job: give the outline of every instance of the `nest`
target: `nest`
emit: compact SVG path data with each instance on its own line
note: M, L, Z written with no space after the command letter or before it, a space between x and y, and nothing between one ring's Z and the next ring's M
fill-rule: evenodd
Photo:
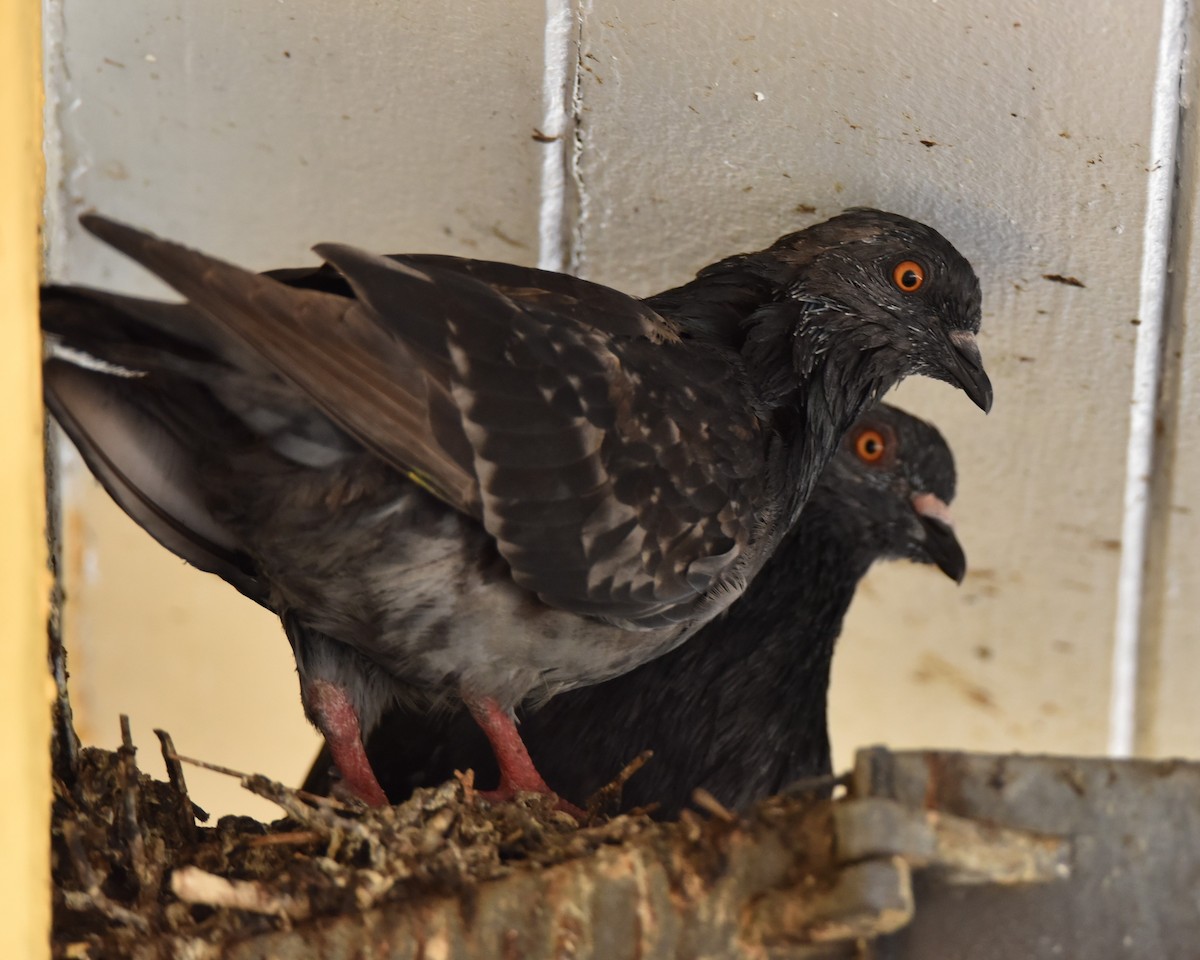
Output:
M530 795L508 803L491 804L476 796L469 773L436 788L420 790L405 804L376 809L307 794L260 776L241 776L244 787L278 805L286 816L267 825L248 817L223 817L213 826L188 796L181 760L166 733L158 731L170 775L169 783L157 781L138 771L127 722L123 722L124 746L114 752L89 747L75 752L66 774L56 775L52 833L54 896L53 956L78 960L220 957L222 945L327 916L364 912L382 904L448 895L463 897L479 884L521 870L539 869L590 854L602 846L619 844L643 832L668 830L639 813L608 818L599 810L612 796L597 797L586 826L555 810L547 798Z

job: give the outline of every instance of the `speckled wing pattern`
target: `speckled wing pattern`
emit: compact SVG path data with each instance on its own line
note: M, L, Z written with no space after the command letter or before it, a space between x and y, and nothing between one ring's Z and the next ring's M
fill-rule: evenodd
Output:
M760 427L741 401L743 387L730 360L707 347L680 343L671 324L637 300L586 281L513 266L435 257L372 257L350 248L322 246L317 251L337 267L359 296L400 336L413 336L415 326L435 317L443 323L446 354L453 366L452 392L472 447L485 527L494 536L516 582L553 606L646 628L685 619L750 541L762 459ZM399 289L387 289L397 271L426 276L428 286L399 300Z
M332 243L315 248L345 278L357 299L346 299L291 271L277 282L99 218L88 217L87 227L158 274L300 390L349 435L460 510L480 517L521 585L552 606L647 629L687 619L750 545L762 490L762 429L745 404L738 366L714 347L679 340L673 326L637 299L576 279L518 267L440 257L381 257Z

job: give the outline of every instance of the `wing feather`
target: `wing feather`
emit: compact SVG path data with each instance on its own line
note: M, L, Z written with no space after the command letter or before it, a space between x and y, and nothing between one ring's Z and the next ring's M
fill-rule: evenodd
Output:
M370 321L375 319L353 300L312 290L297 289L106 219L91 214L80 219L91 232L151 270L185 296L193 307L204 312L217 326L249 348L277 374L300 388L324 414L384 461L405 472L413 470L446 501L467 513L476 512L477 489L469 468L456 457L466 452L463 443L454 449L453 422L445 416L446 399L441 397L437 420L443 434L431 430L431 407L437 406L438 378L403 343Z
M44 365L43 382L47 405L109 495L146 531L169 550L200 569L219 575L249 598L266 606L266 588L258 579L253 561L240 549L236 536L209 511L203 491L196 486L197 469L190 451L167 426L139 404L139 393L111 375L93 372L64 361L50 360Z
M594 284L519 267L428 256L383 258L334 243L314 248L335 269L257 275L102 219L89 216L87 227L165 279L213 323L313 401L332 421L388 463L419 472L446 501L480 518L510 566L514 580L552 605L642 629L689 618L710 592L733 577L754 536L764 452L764 430L745 401L739 365L723 347L680 340L674 326L640 301Z
M357 298L417 349L449 364L449 384L474 456L485 527L494 536L516 582L556 607L610 618L638 628L684 620L737 564L754 533L753 503L762 455L762 429L742 402L738 369L714 350L672 339L670 325L640 302L609 289L589 305L589 290L555 278L553 289L534 295L537 271L447 258L377 257L345 246L323 245L316 249L343 275ZM741 465L730 468L712 455L740 455Z

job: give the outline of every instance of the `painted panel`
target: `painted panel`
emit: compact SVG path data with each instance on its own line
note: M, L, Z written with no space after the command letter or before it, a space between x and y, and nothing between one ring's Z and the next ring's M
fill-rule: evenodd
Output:
M0 926L0 955L38 960L49 957L51 855L48 840L52 796L49 752L52 684L47 674L46 629L51 584L47 569L39 338L37 330L38 236L42 185L40 8L33 3L4 3L0 5L0 245L0 463L0 607L4 612L0 627L0 767L0 902L4 902L4 919Z
M50 8L51 141L54 146L48 264L53 278L145 291L159 290L142 271L79 232L74 217L92 207L258 268L312 262L307 246L322 239L352 242L372 249L449 252L532 263L537 259L538 178L544 145L532 138L541 115L543 5L535 2L456 5L428 2L293 0L282 2L123 0L117 4L62 0ZM302 717L290 651L277 623L213 578L186 568L123 517L75 459L67 474L68 623L77 711L86 741L115 745L118 712L129 711L147 768L158 769L153 726L167 727L183 752L295 782L311 759L316 738ZM275 815L226 779L195 772L196 800L208 808Z
M975 264L985 290L983 353L996 388L995 411L987 418L944 385L919 382L903 386L894 399L939 424L957 454L961 490L954 508L972 571L959 591L931 571L892 565L871 573L849 618L834 673L833 726L840 760L861 743L1094 753L1105 750L1111 652L1151 114L1160 10L1151 0L1080 11L1065 4L936 2L743 4L594 0L583 26L580 184L584 192L577 259L584 275L642 293L673 284L715 258L759 245L852 205L875 205L926 220L947 235Z

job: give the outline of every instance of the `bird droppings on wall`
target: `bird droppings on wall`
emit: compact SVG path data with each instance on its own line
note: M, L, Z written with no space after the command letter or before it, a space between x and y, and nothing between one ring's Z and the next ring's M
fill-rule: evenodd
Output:
M974 680L964 671L936 653L925 651L918 660L918 664L912 675L914 680L919 684L941 683L953 690L974 707L993 713L1000 713L1001 709L988 689Z
M1042 279L1055 283L1081 288L1085 288L1086 285L1076 277L1055 273L1042 274Z

